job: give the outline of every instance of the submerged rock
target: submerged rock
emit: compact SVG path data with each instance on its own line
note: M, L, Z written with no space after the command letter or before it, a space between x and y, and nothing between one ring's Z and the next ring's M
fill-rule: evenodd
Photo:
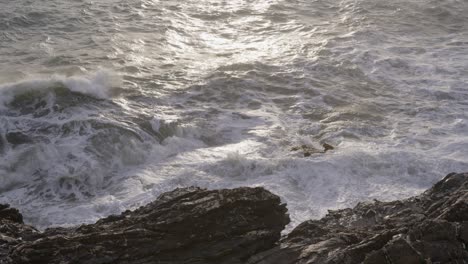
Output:
M239 188L231 190L207 190L194 187L179 189L163 194L155 201L134 211L127 211L119 215L110 216L90 225L84 225L74 228L55 228L40 232L22 222L22 218L18 211L6 205L0 205L0 263L182 263L221 263L278 264L322 264L353 263L375 264L468 263L468 174L449 174L432 188L418 196L402 201L361 203L352 209L330 211L323 219L305 221L280 240L280 232L289 221L285 206L278 197L261 188Z
M312 154L325 153L330 150L332 150L335 148L331 145L326 143L322 144L323 150L321 150L309 145L305 145L297 146L291 148L291 151L300 151L303 153L304 157L308 157L312 155Z
M324 152L326 152L330 150L333 150L334 148L332 145L325 143L322 145L324 149Z

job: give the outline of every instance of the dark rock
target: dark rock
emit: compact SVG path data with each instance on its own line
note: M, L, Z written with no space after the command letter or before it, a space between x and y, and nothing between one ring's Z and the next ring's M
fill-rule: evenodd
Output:
M247 263L254 264L268 264L272 263L285 264L301 263L334 264L340 263L353 264L363 263L370 264L452 263L468 263L468 252L466 247L468 238L468 185L468 174L449 174L432 188L420 195L406 200L389 202L359 203L355 208L331 211L321 220L307 221L299 225L274 248L251 257Z
M468 247L468 222L464 221L466 222L464 222L460 224L459 235L460 240L464 242L466 247L467 245Z
M323 152L327 152L329 150L333 150L334 148L332 145L325 143L321 146L323 146L324 150Z
M291 148L291 151L299 151L303 153L304 157L308 157L312 155L313 154L324 153L324 151L317 149L312 146L304 145L300 145L302 146L296 146Z
M7 204L0 204L0 264L7 263L11 262L7 262L9 254L12 249L19 244L24 241L28 241L33 240L38 238L39 232L31 226L24 225L22 216L17 209L11 207Z
M153 202L134 211L128 211L102 219L94 224L70 228L51 228L41 233L29 226L23 224L19 212L6 205L0 205L0 263L135 263L139 264L154 263L192 263L307 264L414 264L426 263L455 264L468 263L468 222L467 213L468 174L450 174L423 194L406 200L387 202L379 201L360 203L353 208L331 211L320 220L309 220L297 226L292 232L280 239L280 232L289 221L285 206L278 197L261 188L241 188L230 190L207 190L196 188L185 188L166 193Z
M118 216L111 216L100 220L94 224L68 229L47 229L39 239L20 243L14 247L9 256L10 263L208 263L243 263L249 257L263 250L270 249L280 237L280 232L289 221L285 205L281 203L279 198L262 188L243 188L211 191L197 188L184 188L163 194L155 201L134 211L127 211Z
M312 155L312 154L325 153L330 150L332 150L335 148L329 144L325 143L321 146L325 149L321 150L309 145L305 145L297 146L291 148L291 151L300 151L303 153L304 157L308 157Z
M388 242L383 248L376 251L371 252L365 260L363 264L379 264L383 263L402 264L418 264L425 263L421 256L406 240L401 237L395 239Z
M0 204L0 220L3 221L9 221L22 224L23 222L23 218L22 216L17 209L13 208L11 208L9 204Z

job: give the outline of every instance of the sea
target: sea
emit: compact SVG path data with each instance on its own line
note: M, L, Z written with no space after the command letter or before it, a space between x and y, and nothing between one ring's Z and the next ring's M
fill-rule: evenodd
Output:
M291 228L303 221L323 217L328 210L355 206L359 202L385 201L405 198L421 193L448 173L468 171L468 1L464 0L171 0L0 0L0 203L8 203L20 210L27 223L42 229L54 226L69 226L94 222L100 218L144 205L156 199L161 193L186 186L209 188L263 187L280 196L289 209ZM323 144L331 145L334 149L323 152ZM317 151L304 154L314 147Z

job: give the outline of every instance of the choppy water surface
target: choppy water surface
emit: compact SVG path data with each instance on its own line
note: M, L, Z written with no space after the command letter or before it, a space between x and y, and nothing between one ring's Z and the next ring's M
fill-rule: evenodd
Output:
M421 0L399 1L369 0L296 0L167 1L147 0L12 1L0 0L0 202L7 202L21 209L28 222L41 227L92 222L101 217L147 203L163 192L178 187L194 185L210 188L230 188L240 186L263 186L281 196L288 205L294 225L306 219L321 217L329 209L353 206L359 201L374 199L385 200L406 197L420 192L450 171L468 171L468 2L460 0ZM333 151L304 158L300 153L290 151L293 146L306 144L320 147L324 142L336 146Z

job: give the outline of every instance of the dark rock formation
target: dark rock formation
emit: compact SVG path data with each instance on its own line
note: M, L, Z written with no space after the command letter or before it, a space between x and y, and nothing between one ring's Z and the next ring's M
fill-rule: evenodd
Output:
M362 203L351 209L331 211L321 220L310 220L301 224L279 241L280 232L289 221L285 206L278 197L261 188L241 188L230 190L216 190L212 191L196 188L177 189L162 195L156 201L138 209L102 219L94 224L71 228L55 228L40 232L24 224L18 210L0 204L0 263L151 263L201 263L298 264L306 263L327 264L352 264L356 263L373 264L420 264L424 263L457 264L468 263L468 174L450 174L432 188L421 195L403 201Z
M7 263L11 263L7 262L10 251L16 246L26 241L32 241L38 238L40 234L37 230L32 227L24 225L22 216L17 209L11 208L6 204L0 204L0 264Z
M300 263L335 264L341 263L348 264L360 263L369 264L393 264L450 263L454 264L468 263L468 174L449 174L432 188L421 195L403 201L362 203L358 204L355 208L333 211L320 220L312 220L304 222L297 227L274 248L256 255L247 262L253 264L279 263L284 264Z
M196 188L184 188L165 193L152 203L133 211L126 211L120 215L110 216L92 224L69 229L62 228L48 229L34 240L29 239L23 242L13 241L9 246L10 254L5 263L118 263L244 263L249 256L272 247L280 237L280 232L289 221L285 206L278 197L261 188L243 188L212 191ZM2 222L19 223L14 216L2 218ZM21 234L16 234L15 238L21 237Z

